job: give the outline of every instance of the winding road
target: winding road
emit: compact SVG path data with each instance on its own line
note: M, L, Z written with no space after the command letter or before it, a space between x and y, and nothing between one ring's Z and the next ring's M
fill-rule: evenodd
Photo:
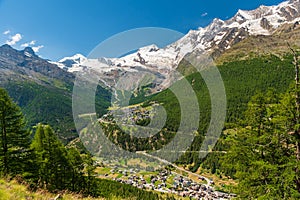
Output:
M200 179L204 179L207 183L205 184L207 187L211 185L210 183L211 183L210 179L206 177L200 175L189 171L182 168L164 159L162 159L160 158L147 153L144 151L138 151L135 153L144 155L146 156L157 160L168 165L170 165L177 169L178 170L184 172L193 176L195 176Z

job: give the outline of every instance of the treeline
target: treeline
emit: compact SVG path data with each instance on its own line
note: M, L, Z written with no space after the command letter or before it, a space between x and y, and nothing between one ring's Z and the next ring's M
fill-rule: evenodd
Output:
M11 179L17 177L29 185L29 189L34 190L41 188L51 192L68 191L82 194L88 196L110 198L119 196L123 198L129 197L143 199L159 199L160 197L156 193L144 191L143 190L112 181L107 181L96 178L95 170L96 166L94 161L91 155L87 153L83 154L73 147L65 147L53 130L49 125L38 124L30 130L26 129L24 117L20 109L12 100L4 89L0 88L0 173L1 177Z
M71 92L66 90L61 89L50 86L40 85L34 82L30 81L15 81L2 85L8 92L15 102L19 105L22 110L22 112L26 117L26 128L30 128L35 125L39 123L43 123L48 124L53 128L58 135L60 140L65 144L75 138L77 134L76 135L75 126L72 117L72 106Z
M267 92L269 88L275 88L275 93L280 94L286 92L294 78L294 67L292 63L293 58L292 54L288 54L282 58L272 55L268 55L259 57L255 57L247 60L242 60L226 63L218 67L222 77L225 86L227 102L226 121L224 129L228 129L234 127L236 123L246 118L244 113L246 112L248 103L257 92ZM195 73L187 76L187 77L198 97L200 110L199 135L196 135L189 151L178 160L176 163L188 166L191 171L197 171L199 167L205 168L206 169L213 173L217 173L222 172L226 175L233 175L235 169L225 168L220 163L222 154L218 152L226 151L230 146L224 142L226 135L222 134L216 145L215 145L213 149L217 153L211 152L205 158L200 159L197 153L200 149L210 121L210 101L209 92L200 74ZM162 102L175 101L171 99L175 97L171 92L166 91L155 96L154 99L160 100ZM180 110L175 107L170 106L168 110L169 114L177 117ZM176 122L176 121L172 119L167 126L174 127Z

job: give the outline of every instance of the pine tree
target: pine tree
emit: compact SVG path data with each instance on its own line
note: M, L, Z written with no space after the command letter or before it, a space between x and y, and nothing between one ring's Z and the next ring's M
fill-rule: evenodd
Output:
M300 194L300 82L299 78L300 74L300 68L299 70L300 64L299 60L300 52L294 49L288 44L289 47L293 55L293 63L295 70L295 80L293 96L294 102L294 103L290 105L294 105L294 109L289 111L294 113L294 114L291 120L292 120L292 126L290 132L294 139L294 144L296 149L295 151L296 159L295 166L296 176L295 181L297 188L297 189Z
M29 149L30 145L30 134L25 128L25 124L23 115L20 109L12 100L4 89L0 88L0 151L0 161L1 167L0 169L3 175L15 175L24 173L28 168L28 164L30 161L30 157L31 153Z
M58 139L51 127L47 125L38 124L37 126L35 135L32 142L31 146L35 153L37 158L37 163L39 167L37 174L39 178L39 183L40 187L45 187L50 190L59 190L66 189L69 184L71 178L72 168L67 156L67 151L63 145Z
M67 150L69 162L70 162L72 168L71 171L71 186L70 190L75 191L82 191L85 186L84 181L84 163L83 159L78 150L73 147L72 147Z
M94 161L91 155L89 154L85 154L83 155L84 167L84 171L83 169L85 176L85 193L89 195L96 196L96 190L97 188L95 176L95 168Z
M285 190L284 196L289 197L294 197L300 198L300 193L298 184L299 178L299 166L297 156L297 140L294 134L297 129L297 121L294 116L297 116L297 111L295 103L295 88L291 88L286 94L284 94L277 108L277 112L274 118L277 128L280 139L280 149L286 149L286 151L280 155L278 159L282 160L286 160L287 164L283 169L282 167L282 172L281 176L288 177L285 182L281 183Z

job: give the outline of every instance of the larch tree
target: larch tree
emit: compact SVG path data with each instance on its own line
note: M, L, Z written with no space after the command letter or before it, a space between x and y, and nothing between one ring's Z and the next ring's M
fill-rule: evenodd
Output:
M30 146L30 133L25 128L25 124L23 115L20 109L12 100L4 89L0 88L0 163L2 175L6 176L7 175L13 176L17 174L21 174L28 169L27 166L30 161L30 153L31 155Z
M68 159L66 150L62 143L59 141L52 128L48 125L38 124L36 130L31 146L34 151L36 155L36 161L39 168L36 176L40 178L39 183L40 187L44 187L50 190L57 189L66 189L67 185L69 185L70 178L71 174L70 169L71 171L71 165Z

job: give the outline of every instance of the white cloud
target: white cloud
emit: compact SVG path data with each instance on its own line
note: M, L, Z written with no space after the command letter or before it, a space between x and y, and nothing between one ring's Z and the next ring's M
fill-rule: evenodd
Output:
M35 53L39 52L40 49L44 47L44 45L38 45L40 46L32 47L32 48Z
M7 30L2 33L5 35L6 35L10 33L10 30Z
M18 33L16 34L15 35L10 37L10 40L8 40L7 39L6 44L10 45L14 45L22 39L22 35Z
M22 46L20 47L24 47L24 48L29 46L29 43L25 43L20 45Z
M31 45L35 45L36 41L34 40L29 43Z
M36 41L34 39L33 41L22 44L21 47L29 47L30 46L35 45Z
M23 48L27 47L31 47L34 52L36 53L40 51L40 49L44 47L44 45L37 45L36 42L37 44L36 40L31 40L33 41L29 41L24 43L19 46ZM22 40L23 36L19 33L16 34L12 36L9 36L9 38L6 42L6 44L10 45L13 46L11 45L16 45L18 42ZM6 35L10 33L10 31L8 30L2 33Z
M204 17L208 15L208 13L206 12L202 14L201 13L201 17Z

